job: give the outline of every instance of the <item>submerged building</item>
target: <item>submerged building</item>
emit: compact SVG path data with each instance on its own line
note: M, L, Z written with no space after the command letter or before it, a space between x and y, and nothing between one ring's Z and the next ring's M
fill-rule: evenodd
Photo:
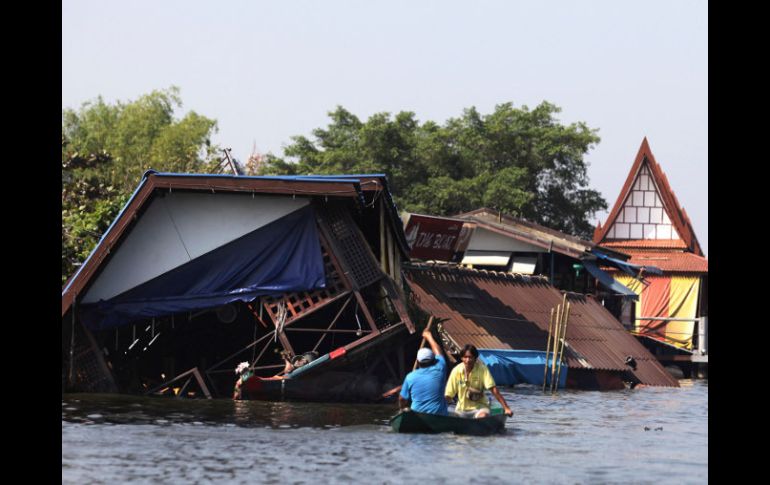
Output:
M452 218L423 217L422 230L404 230L384 175L253 177L233 175L176 174L148 171L123 209L62 292L62 389L67 391L115 392L194 397L231 397L239 362L246 362L253 375L241 386L242 397L253 399L291 399L321 401L376 401L392 395L412 366L421 331L432 316L450 359L466 342L477 346L501 384L542 383L551 310L564 301L573 307L564 341L564 366L561 385L584 389L617 389L629 384L678 386L655 358L602 306L601 299L574 291L598 288L592 277L600 279L605 291L633 299L639 296L598 267L608 265L635 277L639 271L655 272L655 267L625 261L623 252L484 210ZM444 233L430 230L430 220L450 226ZM559 287L553 285L555 272L560 274ZM477 268L502 268L506 273Z
M497 382L504 384L543 384L551 309L565 301L571 306L565 338L564 362L566 366L560 382L561 387L607 390L624 388L626 383L678 387L678 383L636 339L630 335L606 308L592 296L561 291L552 286L545 277L470 269L446 265L409 264L405 273L416 294L418 305L442 321L442 335L450 352L457 354L464 344L474 344L480 351L481 357L490 368Z
M475 345L500 384L542 384L545 378L544 365L553 360L552 353L547 355L552 310L567 301L571 307L564 342L564 373L559 377L561 386L583 389L618 389L639 384L677 387L678 383L649 352L621 324L603 304L618 300L634 300L638 296L599 267L610 266L632 277L643 271L660 274L660 270L652 266L641 267L627 262L628 256L615 251L600 248L594 243L488 209L484 208L452 217L443 217L409 214L405 230L413 261L404 268L420 308L441 320L442 338L451 354L469 343Z
M153 393L230 397L235 379L233 371L239 361L248 361L257 381L264 379L264 386L250 386L252 398L289 397L316 399L369 400L400 383L412 356L404 353L415 328L402 285L401 261L407 258L408 249L385 176L377 174L334 177L257 177L155 173L147 171L136 191L90 255L62 291L62 384L67 391Z

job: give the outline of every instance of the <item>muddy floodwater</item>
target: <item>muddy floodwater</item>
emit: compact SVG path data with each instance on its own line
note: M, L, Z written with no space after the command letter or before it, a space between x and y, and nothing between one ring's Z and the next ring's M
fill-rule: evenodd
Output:
M182 400L110 395L63 394L62 402L62 483L237 483L316 484L334 483L566 483L708 483L708 380L681 380L681 388L648 388L612 392L562 391L556 396L546 396L532 386L501 389L515 413L504 434L488 437L395 434L387 425L396 405L241 402L225 400Z

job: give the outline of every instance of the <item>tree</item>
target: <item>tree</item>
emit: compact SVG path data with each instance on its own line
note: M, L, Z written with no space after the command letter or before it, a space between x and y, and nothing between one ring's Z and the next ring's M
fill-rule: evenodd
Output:
M585 238L592 237L593 225L588 221L596 212L607 208L607 203L598 192L588 187L587 165L582 157L600 141L596 130L581 122L564 126L554 117L561 109L544 101L531 111L525 106L517 110L511 103L499 104L491 114L483 115L472 107L463 111L462 116L448 120L442 125L429 120L420 125L413 112L401 112L392 117L389 113L377 113L364 122L341 106L329 113L330 121L327 127L313 130L312 137L295 136L284 152L286 159L270 155L260 166L260 174L309 174L384 173L388 175L395 198L400 207L410 211L441 215L450 215L487 206Z
M135 189L145 171L150 168L166 172L204 172L210 167L219 165L215 155L219 149L210 142L211 135L216 132L216 121L190 111L180 119L174 118L175 110L183 105L177 87L142 95L135 101L106 104L101 97L83 104L79 110L64 109L62 113L62 283L66 280L88 256Z
M109 172L103 174L109 183L122 191L133 191L144 172L150 168L163 172L201 172L206 165L215 159L218 149L210 144L210 136L217 131L217 122L191 111L178 121L174 117L175 109L183 107L178 88L172 87L166 90L157 90L126 103L119 101L112 105L105 103L101 97L83 104L79 110L65 109L62 116L62 132L72 152L85 155L108 151L113 161Z
M62 136L62 283L73 274L79 265L83 263L128 198L128 194L122 194L113 186L106 182L105 172L109 172L114 162L110 154L104 151L83 156L69 149L69 142Z

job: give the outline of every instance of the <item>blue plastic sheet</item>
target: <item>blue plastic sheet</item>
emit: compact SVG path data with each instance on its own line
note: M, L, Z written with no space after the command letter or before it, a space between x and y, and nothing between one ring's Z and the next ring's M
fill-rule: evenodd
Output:
M127 324L135 320L214 307L237 301L249 302L261 295L278 295L285 292L303 291L325 287L324 267L314 213L311 206L306 206L189 262L110 299L81 307L83 322L92 329L105 329Z
M634 277L638 277L642 268L647 274L661 275L663 274L662 270L655 266L641 265L637 265L613 258L610 257L598 251L593 250L590 252L600 260L601 260L601 264L617 268L629 275Z
M500 385L532 384L542 386L546 361L546 351L516 350L478 349L480 358L489 369L496 383ZM559 388L564 388L566 383L568 369L566 365L562 363L559 379ZM550 367L553 360L553 353L549 353L548 363L549 369L545 384L550 385L551 380L550 373Z
M616 293L620 294L629 299L636 300L638 299L638 295L633 291L613 278L613 277L599 268L594 262L588 261L581 262L589 273L600 281L603 285Z

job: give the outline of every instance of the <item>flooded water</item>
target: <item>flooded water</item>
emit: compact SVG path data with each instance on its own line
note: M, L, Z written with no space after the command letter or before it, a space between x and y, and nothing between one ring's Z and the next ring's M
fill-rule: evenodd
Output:
M533 386L501 390L516 414L507 422L505 434L488 437L395 434L387 424L395 405L239 402L225 400L189 401L109 395L65 394L62 401L62 483L246 483L315 484L335 482L388 483L540 483L708 483L708 381L682 380L680 389L652 388L611 392L563 391L557 396L545 396Z

